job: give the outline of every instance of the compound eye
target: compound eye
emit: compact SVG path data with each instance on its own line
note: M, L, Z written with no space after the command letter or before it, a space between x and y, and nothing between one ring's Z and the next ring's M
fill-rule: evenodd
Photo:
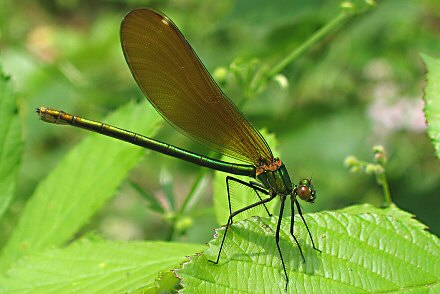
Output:
M300 198L305 201L309 201L309 199L313 198L312 194L313 192L306 186L299 186L297 190L297 193Z
M313 186L311 182L311 179L304 179L300 181L297 190L297 194L302 200L313 203L316 198L316 192L313 188Z

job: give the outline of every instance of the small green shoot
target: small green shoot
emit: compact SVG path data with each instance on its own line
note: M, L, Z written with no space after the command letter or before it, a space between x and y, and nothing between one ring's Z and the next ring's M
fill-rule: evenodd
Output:
M374 158L374 162L372 163L360 160L354 156L348 156L345 160L345 165L349 168L351 172L356 173L363 172L369 175L374 175L378 184L382 187L384 195L384 202L383 207L389 207L393 203L386 175L386 167L388 159L386 152L383 146L378 145L373 147Z

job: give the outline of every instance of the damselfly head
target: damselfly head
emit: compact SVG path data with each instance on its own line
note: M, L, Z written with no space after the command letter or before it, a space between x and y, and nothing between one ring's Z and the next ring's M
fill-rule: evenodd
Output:
M296 189L296 194L303 200L308 202L313 203L316 198L316 192L312 184L312 180L310 179L304 179L300 180Z

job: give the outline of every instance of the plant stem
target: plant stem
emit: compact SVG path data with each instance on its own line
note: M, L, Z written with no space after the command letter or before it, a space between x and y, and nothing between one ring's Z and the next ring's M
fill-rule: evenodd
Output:
M185 200L180 210L179 215L182 215L186 213L189 207L193 204L195 200L195 196L196 196L198 191L203 183L203 179L204 179L206 173L206 169L200 169L200 171L189 193L185 199Z
M179 210L180 211L175 211L175 215L171 218L170 229L168 236L168 240L171 241L175 240L181 233L179 231L176 227L181 218L185 215L197 199L197 194L199 190L203 183L204 178L206 174L206 169L201 169L184 202Z
M175 241L176 225L177 221L177 217L174 217L171 222L170 227L168 234L167 241Z
M344 22L354 15L354 13L350 13L346 11L343 11L337 16L323 27L314 34L307 40L277 64L267 73L266 78L268 81L272 78L287 67L291 63L308 50Z
M382 185L384 196L384 205L385 207L389 207L393 202L392 200L388 182L386 176L384 172L383 174L379 175L380 181Z

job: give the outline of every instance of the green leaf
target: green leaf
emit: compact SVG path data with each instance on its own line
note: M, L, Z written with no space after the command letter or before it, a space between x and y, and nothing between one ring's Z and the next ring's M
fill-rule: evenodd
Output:
M427 83L424 96L425 104L425 114L428 126L428 133L431 139L437 154L437 157L440 158L440 60L431 57L427 55L422 54L422 57L426 65L428 71L427 78Z
M161 272L168 272L186 260L186 255L191 255L204 249L207 245L177 243L155 242L125 242L103 241L96 242L86 241L80 241L64 249L51 249L20 259L0 280L2 287L2 293L18 292L23 293L121 293L138 290L155 292L157 288L156 281L162 275ZM175 283L169 285L171 290ZM169 280L171 276L165 275Z
M281 239L281 246L290 281L288 287L288 293L349 293L408 292L438 293L440 289L440 239L423 229L424 225L410 218L410 214L400 211L394 207L383 213L376 213L379 209L372 208L372 212L367 212L366 206L348 208L348 212L326 212L304 215L308 224L317 246L323 253L314 250L305 228L299 217L295 217L295 234L304 252L306 263L303 263L296 244L289 235L289 218L285 217L282 222ZM207 261L216 258L224 229L219 232L220 237L210 242L211 247L203 254L194 258L177 271L186 292L191 293L228 293L232 292L251 293L281 293L286 286L280 258L275 245L275 236L276 218L263 218L255 217L250 220L242 221L234 224L228 233L218 266ZM365 212L355 214L356 209Z
M165 209L158 199L157 199L155 195L144 190L141 186L134 182L130 181L130 185L146 200L148 204L150 209L156 212L161 214L165 213Z
M226 174L221 172L215 172L214 183L214 208L216 213L216 217L219 224L226 224L229 216L229 208L226 181ZM231 188L231 196L232 210L234 211L256 202L259 200L253 189L239 184L234 184ZM263 206L259 206L246 213L239 214L235 220L235 221L242 220L254 215L267 215ZM274 148L277 144L275 136L264 130L261 132L271 148L276 154L276 148ZM266 205L271 213L273 213L277 204L277 201L272 201ZM232 159L229 157L223 156L221 160L231 162L235 162L243 164L243 162ZM245 176L234 176L232 176L247 182L253 179ZM262 198L268 197L260 193Z
M19 170L21 157L23 148L20 120L17 108L16 98L11 79L3 73L2 69L0 67L0 164L0 219L7 209L13 198L15 193L17 174Z
M166 272L161 272L159 278L156 279L156 282L154 287L150 287L142 289L142 294L165 293L170 293L172 289L173 290L177 290L182 288L180 284L180 280L177 278L176 274L172 271L164 271Z
M17 226L4 249L0 262L0 267L4 269L13 261L24 255L33 253L54 245L60 245L72 238L77 231L113 196L132 168L136 166L144 157L145 149L97 134L90 134L87 138L71 150L67 155L38 186L25 208ZM120 109L105 121L111 123L117 122L122 127L135 130L146 135L153 135L157 128L157 122L161 119L156 115L150 114L154 112L151 107L146 107L144 103L139 104L129 103L128 105ZM47 127L59 128L60 132L75 131L67 126L47 125ZM37 123L42 123L35 117ZM146 114L149 109L150 115Z

